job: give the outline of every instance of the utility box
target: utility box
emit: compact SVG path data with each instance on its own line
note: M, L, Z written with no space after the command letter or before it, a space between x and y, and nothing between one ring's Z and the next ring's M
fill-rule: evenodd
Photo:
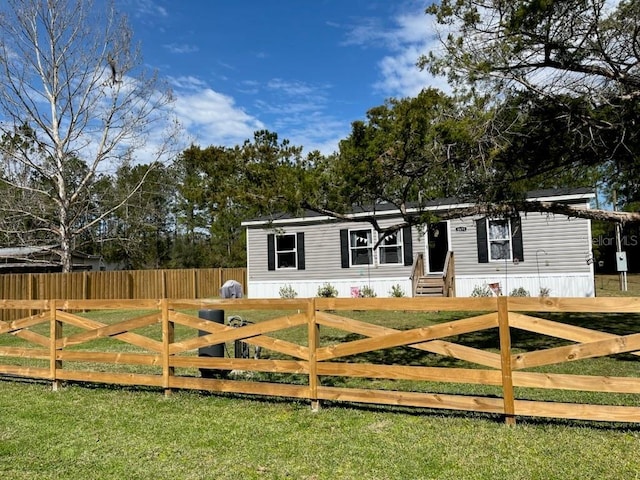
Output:
M224 344L220 344L215 344L199 348L198 353L199 357L211 357L224 358ZM198 314L199 318L208 320L220 324L224 325L224 310L199 310ZM214 378L224 376L225 371L210 369L200 369L201 378ZM199 336L209 335L210 332L199 330Z
M620 252L616 252L616 263L617 271L620 272L627 272L627 259L626 252L622 251L618 251Z

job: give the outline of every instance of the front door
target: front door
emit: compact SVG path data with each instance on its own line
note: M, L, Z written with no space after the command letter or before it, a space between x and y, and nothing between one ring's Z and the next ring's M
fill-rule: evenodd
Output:
M427 265L428 269L428 273L442 273L447 253L449 251L448 230L448 222L439 222L437 223L429 224L427 228L427 252L426 252L428 260Z

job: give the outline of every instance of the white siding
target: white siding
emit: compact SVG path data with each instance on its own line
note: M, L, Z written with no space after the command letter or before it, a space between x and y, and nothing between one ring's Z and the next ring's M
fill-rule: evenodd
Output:
M494 275L456 276L456 296L461 297L470 296L475 287L498 282L503 294L507 295L515 289L522 287L532 296L538 296L541 288L548 289L550 297L591 297L595 295L595 288L593 274L548 274L539 276L535 275L515 275L510 273L502 276Z
M338 292L338 297L347 298L352 297L352 288L361 288L366 285L375 292L376 296L381 298L389 297L393 286L400 286L406 297L410 297L412 285L408 278L365 279L358 277L351 278L328 278L321 280L299 280L294 282L266 281L249 281L248 296L252 298L280 298L279 290L284 286L291 285L297 294L297 298L309 298L317 296L318 288L325 283L331 284Z

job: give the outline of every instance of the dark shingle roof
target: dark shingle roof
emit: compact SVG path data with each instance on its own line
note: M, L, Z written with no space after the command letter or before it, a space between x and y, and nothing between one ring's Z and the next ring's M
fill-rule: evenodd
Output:
M298 219L302 222L311 220L320 221L325 220L329 221L334 219L325 214L311 210L305 209L299 215L295 215L288 213L279 213L271 215L259 217L242 222L244 226L252 224L257 225L271 223L277 223L283 221L293 221ZM593 189L582 187L575 188L542 189L526 192L526 199L541 199L548 198L567 197L567 200L578 198L589 198L595 196ZM453 197L434 199L422 203L424 210L437 210L457 205L469 205L469 202ZM355 215L375 212L381 214L398 212L398 208L394 205L390 203L381 203L375 205L371 208L365 208L361 206L354 206L349 215ZM416 209L418 205L417 201L407 205L407 209Z

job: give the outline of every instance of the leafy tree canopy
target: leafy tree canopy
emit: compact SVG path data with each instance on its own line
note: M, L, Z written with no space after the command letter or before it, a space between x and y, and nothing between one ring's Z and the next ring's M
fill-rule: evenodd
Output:
M560 171L569 172L590 169L590 176L595 173L609 191L615 189L627 204L637 200L640 193L638 186L640 135L637 123L640 98L640 3L636 1L576 0L513 1L495 0L444 0L426 10L441 24L442 49L424 55L418 64L434 73L446 75L458 90L491 93L497 108L496 139L501 148L496 170L506 173L503 167L509 157L516 164L511 173L521 178L554 177ZM608 220L638 221L640 216L631 213L625 216L609 215ZM498 175L497 190L506 185L510 175Z

